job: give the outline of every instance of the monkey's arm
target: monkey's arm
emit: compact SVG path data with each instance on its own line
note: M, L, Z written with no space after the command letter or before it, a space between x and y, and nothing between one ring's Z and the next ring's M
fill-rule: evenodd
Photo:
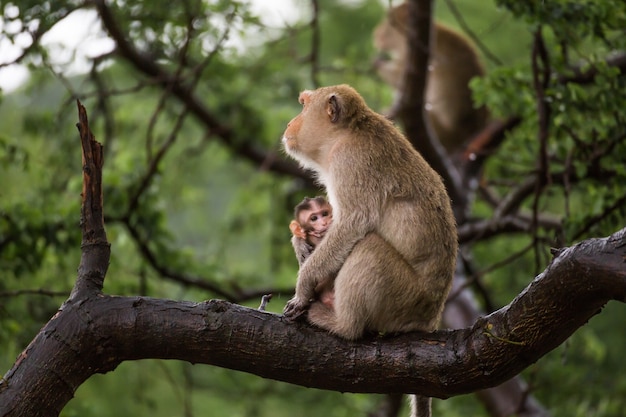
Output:
M295 318L301 315L316 296L316 288L320 288L320 283L324 286L329 286L356 244L372 229L363 225L359 225L359 219L353 215L343 221L333 223L322 242L311 255L307 262L302 265L298 275L295 296L285 305L284 316Z
M315 248L314 246L307 243L306 240L295 235L291 237L291 242L297 259L300 267L302 267L303 263L311 254Z

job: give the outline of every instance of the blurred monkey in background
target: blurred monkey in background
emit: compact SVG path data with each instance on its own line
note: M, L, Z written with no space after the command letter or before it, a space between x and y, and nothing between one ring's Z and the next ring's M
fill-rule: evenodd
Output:
M433 29L425 101L425 105L430 122L439 141L450 155L457 155L464 150L469 141L486 127L488 120L488 110L484 107L475 107L472 98L472 92L468 84L473 77L484 76L484 70L474 46L465 36L437 22L433 22ZM404 3L390 9L387 15L375 29L373 35L374 46L380 51L374 65L381 78L395 89L398 97L403 90L403 83L408 51L406 36L408 20L408 5ZM392 115L397 111L397 101L391 111Z

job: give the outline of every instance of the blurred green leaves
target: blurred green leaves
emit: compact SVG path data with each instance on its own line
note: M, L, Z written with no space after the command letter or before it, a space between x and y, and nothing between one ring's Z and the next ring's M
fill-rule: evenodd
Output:
M283 158L278 141L287 122L299 112L298 92L319 84L352 83L372 108L381 111L389 106L394 93L374 75L371 32L384 13L386 3L373 0L342 2L319 0L319 50L313 51L312 2L295 3L301 19L264 25L265 16L256 16L247 1L202 1L162 2L146 0L106 2L125 38L144 57L157 63L172 79L153 78L119 54L90 50L94 65L84 74L71 73L50 63L51 51L36 43L21 62L32 69L30 83L0 101L0 352L0 363L6 369L58 307L73 284L80 255L80 217L81 165L74 99L78 97L86 105L95 137L105 145L104 192L106 227L113 254L104 289L107 293L198 300L216 297L215 291L189 284L192 278L213 285L234 298L248 290L276 289L268 309L280 312L295 282L297 263L290 248L288 226L293 206L305 195L319 194L301 179L271 172L271 162ZM542 33L548 50L552 72L544 97L551 110L547 145L550 179L540 193L527 195L519 209L530 214L534 205L562 222L562 230L538 228L528 233L512 233L473 243L471 248L478 270L477 278L496 307L506 304L533 278L538 257L546 265L550 246L566 245L590 236L603 236L624 226L626 215L626 79L608 60L626 47L626 4L619 0L458 2L465 19L502 63L488 62L488 77L471 82L477 103L487 104L494 118L520 116L522 120L487 163L481 181L503 199L525 178L536 173L539 150L537 99L530 62L533 33ZM99 416L125 414L160 416L213 414L228 415L363 415L372 410L378 398L308 390L229 371L178 363L150 361L124 364L112 374L94 377L81 387L62 415ZM568 342L524 373L531 390L554 416L619 416L626 405L623 356L626 341L620 331L624 305L610 305ZM2 4L4 23L2 35L12 42L27 27L37 37L84 3L69 1L24 1ZM170 93L178 79L231 135L227 138L188 110L191 104ZM472 396L434 402L436 413L454 416L487 415ZM495 209L479 194L474 210L475 217L490 219ZM437 4L437 14L455 27L460 26L443 2ZM262 164L240 154L245 147L267 153ZM257 297L237 300L257 306Z

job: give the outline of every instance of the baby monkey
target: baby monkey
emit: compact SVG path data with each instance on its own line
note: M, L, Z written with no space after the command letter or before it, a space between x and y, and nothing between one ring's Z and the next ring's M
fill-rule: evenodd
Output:
M290 221L289 228L292 234L291 242L300 268L319 244L320 244L332 222L332 208L324 196L318 196L313 198L305 197L294 209L294 220ZM318 300L330 308L333 308L334 294L332 284L333 279L326 279L319 283L315 288L316 300Z
M289 227L293 235L291 240L300 267L321 241L332 221L332 208L323 196L318 196L313 198L306 197L294 208L294 220L291 221Z

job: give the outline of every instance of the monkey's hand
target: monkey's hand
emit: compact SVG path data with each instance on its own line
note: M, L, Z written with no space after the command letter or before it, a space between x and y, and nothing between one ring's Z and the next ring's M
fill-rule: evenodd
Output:
M288 301L283 311L283 315L290 320L294 321L303 315L307 310L310 304L309 300L304 300L296 296L295 296L290 300Z

